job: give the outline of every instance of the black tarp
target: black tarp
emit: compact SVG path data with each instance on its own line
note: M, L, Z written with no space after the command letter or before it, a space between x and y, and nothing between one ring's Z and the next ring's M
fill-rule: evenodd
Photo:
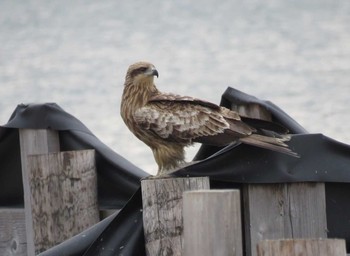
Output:
M97 224L84 232L41 254L46 256L53 255L122 255L126 256L137 255L145 255L141 208L140 179L148 175L147 174L111 150L100 141L78 120L53 103L48 104L20 105L15 110L8 123L0 128L0 207L12 207L23 206L23 193L21 172L18 129L24 128L41 129L51 129L59 131L61 151L87 149L95 149L98 178L98 185L99 205L104 208L123 208L120 212ZM350 180L350 146L336 141L321 134L310 134L295 121L271 102L263 101L232 88L228 88L223 95L221 105L229 107L233 104L237 105L254 103L265 107L271 114L274 121L285 126L294 134L288 145L302 157L295 158L278 153L246 145L234 145L224 148L219 148L208 146L202 146L194 159L201 161L176 172L175 176L209 176L212 188L227 188L238 187L244 183L268 183L291 182L326 182L326 193L328 233L329 237L345 238L350 245L350 205L348 198L350 191L348 184Z
M42 104L18 105L7 124L0 127L0 153L1 159L6 159L6 161L0 161L0 206L10 206L23 205L23 195L20 158L19 129L52 129L59 132L60 146L61 151L92 149L96 149L96 167L98 171L98 189L99 203L102 208L122 208L139 186L139 179L148 175L148 174L135 166L113 151L100 141L97 137L92 134L90 130L77 119L63 110L57 105L53 103Z

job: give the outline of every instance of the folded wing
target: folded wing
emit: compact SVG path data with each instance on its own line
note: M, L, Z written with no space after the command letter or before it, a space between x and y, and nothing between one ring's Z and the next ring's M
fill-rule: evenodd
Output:
M171 94L162 94L152 98L147 105L137 110L134 115L134 120L139 126L153 134L155 138L160 138L173 142L186 143L198 142L221 146L229 144L237 137L244 137L251 134L254 130L249 126L243 123L237 113L208 102L189 97L183 97Z

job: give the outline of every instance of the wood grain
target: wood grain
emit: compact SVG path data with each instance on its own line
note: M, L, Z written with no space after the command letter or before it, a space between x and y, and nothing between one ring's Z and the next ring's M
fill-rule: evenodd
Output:
M256 248L257 242L267 239L296 238L327 238L327 232L326 210L325 199L325 188L323 183L292 183L286 184L244 185L243 191L244 209L246 248L248 255L257 256Z
M143 204L143 218L145 238L146 252L147 256L160 255L181 255L183 243L183 229L182 206L182 194L184 191L205 189L209 189L209 181L208 177L199 177L197 178L176 178L154 179L147 179L141 181Z
M57 131L42 129L19 129L20 144L21 156L22 176L24 195L25 219L26 228L27 248L27 256L35 256L35 251L33 226L30 195L31 195L27 168L28 164L27 159L28 155L39 154L47 154L53 152L59 152L60 148L59 140L59 136Z
M345 240L339 239L288 239L282 240L266 240L259 242L257 248L258 256L316 256L346 256L346 251Z
M5 209L0 209L0 255L5 256L27 256L27 245L25 225L25 214L24 209L10 208Z
M28 174L31 196L31 204L35 249L36 254L41 252L81 232L99 221L99 215L97 201L97 179L95 165L95 155L94 150L84 150L80 151L72 151L39 155L28 156Z
M183 197L184 240L184 256L242 256L242 237L240 195L240 190L204 190L200 191L194 191L184 192Z

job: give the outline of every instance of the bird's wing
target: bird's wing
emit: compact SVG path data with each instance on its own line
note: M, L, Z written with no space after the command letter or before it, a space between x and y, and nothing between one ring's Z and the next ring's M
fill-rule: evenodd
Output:
M201 142L201 138L214 137L232 130L232 132L243 136L251 134L252 130L241 122L238 114L227 109L218 106L212 103L189 97L183 97L170 94L163 94L153 98L143 107L137 110L134 115L134 120L143 130L147 130L163 139L176 142L184 142L186 143L194 141ZM232 125L235 121L238 125Z
M221 107L213 103L203 100L195 98L188 96L183 96L170 93L160 93L155 95L148 101L151 102L171 101L173 101L186 103L190 103L199 105L213 109L220 110Z

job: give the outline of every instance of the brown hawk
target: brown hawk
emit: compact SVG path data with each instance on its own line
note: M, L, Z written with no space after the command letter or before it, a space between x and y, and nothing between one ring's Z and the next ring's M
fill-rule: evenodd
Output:
M157 176L180 167L185 163L185 156L184 147L188 146L196 142L218 146L224 146L236 142L244 143L284 153L293 156L299 156L290 150L284 142L289 140L290 136L286 134L276 134L273 136L269 136L258 134L258 130L242 120L241 116L236 112L206 101L186 96L181 96L173 94L160 92L156 87L154 83L154 76L158 77L158 73L153 64L146 62L137 62L129 67L126 75L121 104L121 115L125 123L134 135L149 146L152 150L156 161L159 167Z

